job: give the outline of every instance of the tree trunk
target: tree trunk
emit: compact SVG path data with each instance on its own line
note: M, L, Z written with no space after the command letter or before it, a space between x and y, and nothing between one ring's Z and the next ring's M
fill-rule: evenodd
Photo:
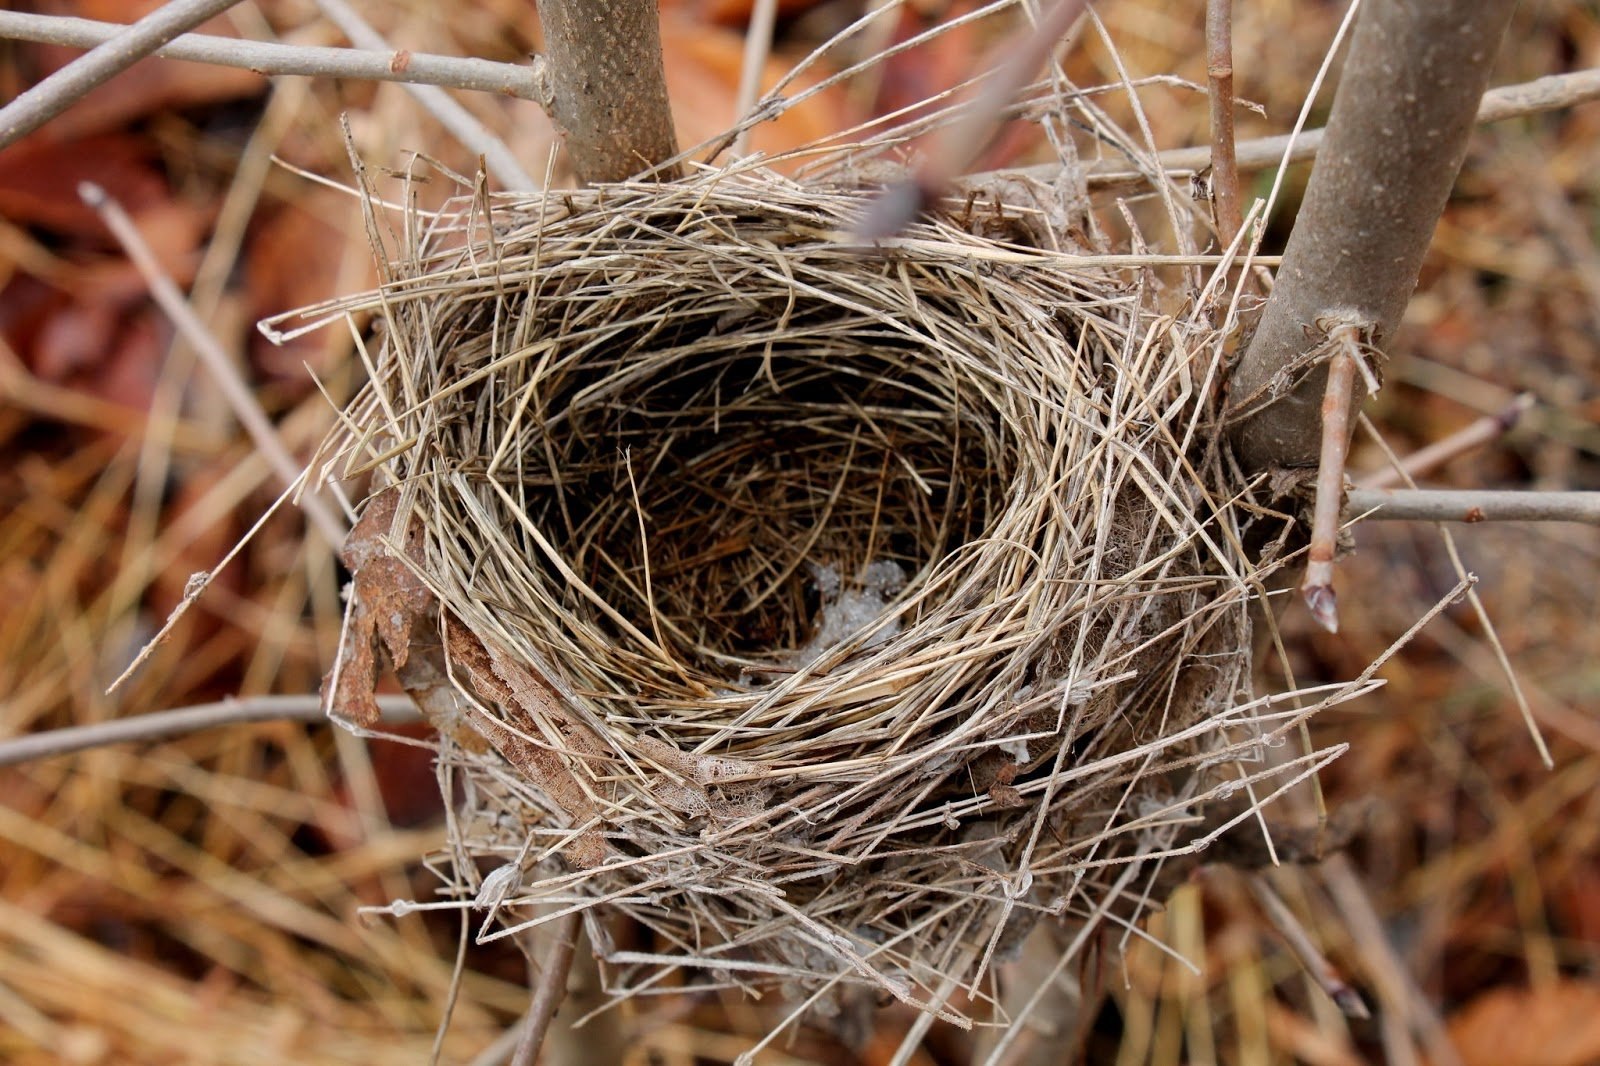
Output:
M1319 407L1327 381L1325 365L1300 375L1291 387L1278 376L1324 341L1328 316L1359 325L1379 347L1391 338L1415 286L1420 265L1464 156L1477 109L1515 0L1367 0L1359 16L1323 144L1263 317L1231 381L1230 402L1244 420L1234 434L1239 456L1248 471L1316 464L1320 445Z
M566 135L566 146L580 183L620 182L658 165L678 153L666 88L657 5L653 0L538 0L552 93L552 118ZM668 180L677 174L658 171L654 176Z

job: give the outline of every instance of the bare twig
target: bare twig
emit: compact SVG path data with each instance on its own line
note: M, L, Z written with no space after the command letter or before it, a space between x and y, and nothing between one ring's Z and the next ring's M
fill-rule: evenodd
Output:
M1411 478L1426 474L1446 462L1496 439L1511 430L1525 413L1535 405L1535 397L1529 393L1522 393L1500 413L1482 417L1466 427L1409 455L1397 466L1385 467L1357 480L1356 484L1363 489L1381 489L1401 484Z
M433 84L406 84L407 91L468 150L483 157L485 165L492 176L507 188L518 191L535 191L540 186L522 167L505 143L488 130L442 89ZM317 7L357 48L390 53L395 52L383 37L343 0L316 0Z
M1355 950L1373 984L1381 1007L1380 1018L1386 1053L1384 1060L1391 1063L1418 1063L1420 1059L1406 1034L1415 1033L1425 1045L1431 1061L1442 1066L1461 1066L1462 1061L1447 1037L1444 1025L1425 995L1421 993L1398 951L1393 946L1367 888L1346 855L1335 854L1321 866L1322 880L1349 933Z
M528 1012L522 1023L523 1030L511 1062L512 1066L533 1066L555 1013L565 996L567 979L575 953L581 913L575 911L559 920L555 926L555 941L547 958L543 960Z
M97 185L87 182L80 184L79 193L84 202L97 211L146 282L155 300L212 374L234 412L257 447L286 486L292 488L303 480L303 468L291 455L236 366L213 335L198 318L172 279L164 272L131 219L117 202ZM333 547L343 542L347 526L322 497L306 492L299 501L309 518Z
M527 66L477 59L396 51L307 46L198 34L184 34L152 52L155 57L246 69L268 76L284 75L390 81L493 93L548 104L548 95L543 86L543 61L538 56ZM40 15L24 12L0 11L0 38L90 48L110 40L126 27L118 24L73 17Z
M89 725L57 729L0 741L0 768L117 744L162 741L209 729L272 721L316 722L326 718L319 694L248 697L143 714ZM416 721L419 717L409 697L381 696L377 699L386 721L393 723Z
M1370 1013L1358 990L1349 984L1322 952L1297 917L1267 880L1264 872L1247 873L1244 878L1253 896L1274 929L1295 954L1306 971L1346 1016L1361 1019L1370 1018Z
M653 0L539 0L538 9L545 37L546 54L553 95L553 119L566 135L566 146L578 179L585 183L618 182L647 171L660 180L672 180L678 169L658 166L678 153L665 81L657 6Z
M1600 491L1434 490L1378 490L1352 489L1347 495L1348 513L1371 519L1475 523L1490 521L1522 521L1533 522L1566 521L1600 525Z
M1532 741L1547 769L1554 769L1554 761L1541 732L1533 710L1496 627L1475 588L1468 588L1467 598L1482 628L1483 635L1489 644L1502 671ZM1441 526L1438 531L1453 568L1460 579L1466 582L1469 576L1453 535L1447 527ZM1362 413L1359 419L1378 447L1390 458L1392 468L1399 468L1401 464L1366 414ZM1404 477L1408 488L1416 489L1415 481L1407 473Z
M1360 10L1329 123L1328 148L1314 170L1262 319L1232 378L1233 395L1247 397L1305 356L1308 333L1322 317L1337 313L1346 320L1372 323L1368 340L1380 349L1389 341L1416 284L1421 262L1465 154L1474 119L1515 0L1440 0L1430 3L1370 0ZM1326 370L1316 366L1291 388L1245 418L1233 434L1239 457L1248 471L1309 465L1316 461L1321 441L1314 409L1326 390Z
M1308 560L1301 591L1315 621L1330 633L1338 630L1337 603L1332 581L1345 485L1345 466L1351 435L1350 417L1352 396L1361 358L1358 325L1342 324L1330 332L1330 342L1335 346L1327 373L1327 385L1321 409L1321 449Z
M1600 68L1538 78L1525 83L1493 89L1484 94L1474 120L1479 125L1561 109L1600 99ZM1235 147L1236 164L1241 171L1254 171L1289 163L1305 162L1318 156L1328 131L1319 128L1301 131L1298 135L1277 135L1238 142ZM1163 169L1170 174L1195 173L1212 164L1211 147L1201 146L1163 151L1159 157ZM1113 158L1091 164L1087 176L1090 185L1110 185L1145 180L1146 175ZM1027 169L1026 173L1048 173L1058 168L1053 164Z
M239 0L172 0L25 91L0 110L0 148L6 147L50 120L99 85L184 32L232 7Z
M1208 83L1210 106L1212 189L1214 193L1215 217L1220 244L1225 247L1231 243L1242 222L1240 205L1238 168L1235 155L1234 118L1234 71L1232 59L1232 0L1208 0L1206 30Z

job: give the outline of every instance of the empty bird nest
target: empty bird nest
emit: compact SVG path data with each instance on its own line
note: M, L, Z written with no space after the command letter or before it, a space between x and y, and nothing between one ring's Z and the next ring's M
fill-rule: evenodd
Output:
M511 202L470 195L437 215L413 216L381 290L331 307L382 320L369 380L318 457L322 476L360 485L370 501L344 555L356 574L344 648L328 688L333 713L361 727L376 722L372 679L385 658L437 727L440 769L455 794L448 877L435 904L480 909L487 938L573 912L629 915L651 931L649 950L619 951L601 920L587 923L613 992L646 990L676 967L696 986L779 986L820 1007L840 985L863 985L964 1023L950 999L953 980L981 1002L984 975L1040 920L1127 921L1164 861L1198 850L1253 807L1214 801L1247 790L1259 800L1322 762L1326 752L1267 761L1264 750L1302 715L1250 695L1247 603L1259 585L1243 552L1212 425L1223 346L1202 313L1161 317L1138 261L1094 256L1078 244L1084 201L1070 189L1016 181L982 189L869 250L845 239L871 192L749 168L699 171L675 183L608 186Z

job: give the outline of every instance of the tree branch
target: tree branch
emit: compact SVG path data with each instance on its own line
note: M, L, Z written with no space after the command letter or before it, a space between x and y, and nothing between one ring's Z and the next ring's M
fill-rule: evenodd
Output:
M1279 376L1321 341L1318 320L1335 313L1343 321L1364 324L1379 349L1390 339L1413 290L1423 256L1461 164L1490 69L1516 0L1368 0L1360 13L1323 147L1261 321L1231 380L1232 396L1247 399L1266 392L1272 399L1243 420L1234 436L1241 462L1250 471L1315 464L1320 445L1317 407L1326 385L1326 366L1314 367L1290 387L1280 387Z
M1485 93L1474 119L1479 125L1563 109L1600 98L1600 68L1547 76L1524 83L1496 88ZM1310 161L1321 151L1327 130L1310 129L1295 137L1285 134L1236 142L1235 156L1239 171L1253 171L1280 165L1287 150L1289 163ZM1170 174L1195 173L1211 165L1212 149L1202 146L1166 150L1159 154L1162 169ZM1146 180L1146 175L1113 158L1095 162L1088 167L1087 179L1090 185L1110 185ZM1053 163L1025 169L1021 172L1046 177L1058 169Z
M183 34L151 53L155 57L251 70L269 76L283 75L402 82L493 93L547 104L548 92L542 88L543 62L538 56L527 66L478 59L392 51L294 45L199 34ZM81 18L0 10L0 38L91 49L115 37L126 26Z
M567 993L567 980L575 954L581 914L575 911L560 920L555 926L554 944L548 956L542 960L528 1011L523 1021L523 1027L512 1061L512 1066L534 1066L550 1024Z
M1239 174L1235 152L1234 113L1235 102L1232 51L1232 0L1208 0L1206 25L1207 65L1210 111L1212 186L1214 191L1215 217L1220 245L1225 247L1231 244L1242 223L1239 193Z
M88 725L51 730L0 741L0 768L117 744L163 741L210 729L272 721L318 722L326 720L322 697L314 694L248 697L137 715ZM420 720L411 698L399 696L380 696L377 701L386 722L397 723Z
M0 110L0 149L11 144L56 116L99 85L184 32L233 6L239 0L174 0L121 30L118 34L25 91Z
M1566 521L1600 525L1600 491L1424 490L1351 489L1346 496L1346 513L1372 519L1475 523L1489 521Z
M553 97L551 117L566 135L566 146L580 183L620 182L650 169L677 154L677 143L666 89L657 6L654 0L537 0ZM668 181L677 175L675 170L656 170L652 176Z

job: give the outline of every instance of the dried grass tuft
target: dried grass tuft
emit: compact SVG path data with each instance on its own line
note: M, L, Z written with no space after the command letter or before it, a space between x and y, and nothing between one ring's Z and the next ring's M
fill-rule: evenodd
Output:
M374 490L392 485L381 524L445 609L438 631L461 704L442 728L440 762L467 786L443 906L493 906L503 936L576 909L623 911L656 933L656 951L619 951L600 922L587 923L618 995L651 990L669 970L692 968L698 987L775 984L825 1010L837 985L862 984L966 1024L948 1000L957 980L983 1001L983 976L1042 916L1128 921L1165 861L1203 848L1220 830L1198 823L1210 799L1268 791L1309 772L1327 752L1250 766L1298 719L1249 696L1247 603L1256 587L1208 428L1220 345L1203 321L1158 316L1138 272L1073 247L1075 190L1013 185L870 252L841 241L869 194L847 186L803 185L751 168L702 171L678 183L611 186L490 208L480 195L414 225L381 293L333 308L379 310L388 332L370 382L323 453L329 477L374 473ZM505 871L482 882L482 861Z

